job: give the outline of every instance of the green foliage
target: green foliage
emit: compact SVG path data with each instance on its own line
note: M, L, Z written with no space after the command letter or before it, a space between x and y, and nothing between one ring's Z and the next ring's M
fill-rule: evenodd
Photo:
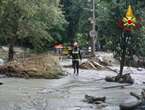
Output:
M82 34L80 33L79 32L76 36L75 42L76 41L79 43L80 47L86 47L88 44L88 38Z
M129 3L130 2L124 2L120 0L120 2L116 4L114 2L113 4L114 8L113 6L112 13L112 19L115 21L112 21L113 26L112 24L111 28L112 26L111 32L112 30L112 38L111 38L113 42L113 43L112 47L115 52L120 56L122 52L122 46L124 46L124 41L123 41L121 33L122 33L121 29L118 28L116 24L118 20L121 20L125 13L128 7ZM144 26L144 22L142 22L140 21L142 25L141 29L138 29L133 31L128 35L126 35L127 44L126 47L126 52L128 56L132 57L133 54L139 55L143 55L144 52L142 51L144 47L144 34L143 30ZM141 2L143 5L143 1L139 1L135 4L132 4L133 8L134 8L134 12L136 17L139 17L143 19L145 18L143 10L145 9L144 7L141 7ZM135 1L136 0L131 0L132 2L130 3L134 3Z
M57 0L40 0L42 1L36 0L2 0L0 4L1 9L0 14L0 30L1 34L0 35L1 39L5 39L6 43L8 42L9 44L9 40L13 39L14 37L18 40L25 43L29 42L36 51L40 51L46 48L47 48L48 43L49 43L53 42L59 38L55 37L53 33L56 35L60 36L60 34L64 32L66 22L62 11L60 7L59 6L59 1ZM23 41L23 39L27 39L27 42Z
M69 24L66 31L69 41L72 40L77 39L77 33L79 33L83 34L84 38L89 37L89 31L92 30L92 23L91 25L90 20L92 16L92 1L88 2L88 0L63 0L64 9L66 18L69 23ZM107 0L96 0L96 22L97 24L96 29L98 29L100 38L106 32L107 34L111 32L109 30L110 28L108 26L108 22L105 21L111 21L110 16L110 11L109 9L111 5L109 4ZM103 30L105 29L106 31Z
M78 31L79 23L80 16L82 15L82 7L83 9L82 4L85 2L82 0L63 0L62 3L64 7L65 15L66 19L68 22L69 23L67 27L66 34L68 41L70 41L74 40L75 37Z
M118 20L121 20L123 16L124 16L128 6L130 3L133 7L135 12L135 16L145 19L145 10L144 5L145 7L145 2L142 0L96 0L96 28L98 32L98 34L97 39L98 39L100 43L102 48L109 49L115 52L116 53L120 56L122 51L121 50L123 43L121 36L122 36L122 31L117 25ZM92 6L92 1L88 3L88 0L63 0L64 8L67 21L68 19L69 24L67 29L68 35L69 38L73 40L74 39L79 41L83 46L82 42L85 43L86 37L88 41L90 38L88 33L92 28L92 26L89 20L92 16L92 10L91 12ZM128 35L129 42L128 40L127 50L126 50L128 55L130 54L145 55L144 47L145 43L144 41L145 35L145 22L141 22L142 24L142 28L131 33L130 38ZM76 38L73 37L75 36Z
M10 39L16 38L17 42L15 43L18 44L21 42L24 44L29 44L34 50L38 51L42 51L47 49L48 45L53 42L64 42L66 43L71 41L76 40L81 44L79 45L85 46L90 39L89 35L89 31L92 30L92 24L89 22L92 17L92 0L89 3L88 0L31 0L1 0L0 3L0 44L9 43ZM119 19L122 19L126 11L127 7L130 2L134 8L136 16L145 19L145 3L143 0L96 0L96 28L98 32L97 38L100 43L102 48L109 49L118 53L119 54L121 47L120 48L121 36L121 29L118 28L116 24ZM131 37L128 46L128 52L131 47L134 54L138 54L145 55L144 47L145 43L144 41L145 35L145 22L142 22L142 27L141 29L131 33ZM61 1L61 5L58 3ZM63 7L63 12L62 10Z

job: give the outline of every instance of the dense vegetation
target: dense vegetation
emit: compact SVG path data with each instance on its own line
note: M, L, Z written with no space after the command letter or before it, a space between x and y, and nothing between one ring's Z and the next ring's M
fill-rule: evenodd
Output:
M21 44L26 45L33 48L35 51L39 51L40 52L48 48L49 43L53 42L57 40L60 40L66 24L67 23L65 19L62 11L60 7L59 2L58 0L9 0L1 0L0 3L0 40L1 44L9 44L9 59L10 61L13 57L13 46L17 44L19 45Z
M97 39L98 40L96 45L99 49L106 50L110 50L114 52L116 56L121 58L120 74L122 74L122 72L126 57L128 57L129 61L133 58L133 55L141 56L145 56L145 50L144 52L145 46L145 28L143 20L145 18L144 14L145 6L145 1L141 0L96 0L96 23ZM92 29L90 21L92 16L92 0L63 0L64 8L64 9L66 13L66 18L69 23L67 31L67 36L74 39L79 39L79 40L82 45L87 45L89 42L91 38L90 39L88 32ZM142 26L140 29L134 30L131 32L123 32L123 31L118 25L119 21L124 17L126 12L129 5L130 4L131 4L133 8L135 16L139 21ZM127 62L129 66L131 62Z
M53 44L56 42L69 43L74 40L78 40L81 46L86 46L90 44L89 32L92 28L90 21L92 17L92 0L40 0L42 1L36 0L2 0L0 3L0 41L1 45L9 44L10 49L10 53L13 53L13 48L14 44L19 45L30 47L36 51L41 52L47 49L49 45ZM97 36L97 46L99 49L108 50L114 51L116 55L120 56L122 51L121 50L124 44L122 40L122 30L117 26L117 22L122 19L126 11L129 4L131 4L134 10L135 16L140 18L144 20L145 16L145 0L96 0L96 29L98 33ZM126 50L128 55L132 55L134 54L144 56L145 54L145 48L144 46L145 42L144 37L145 39L145 30L144 21L141 20L142 27L139 29L131 32L130 35L126 35L129 40L126 46L127 46Z

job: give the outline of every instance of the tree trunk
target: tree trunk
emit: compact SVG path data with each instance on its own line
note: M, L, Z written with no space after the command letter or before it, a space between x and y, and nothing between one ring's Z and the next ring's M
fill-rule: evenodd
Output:
M11 44L10 43L9 47L8 60L8 61L12 61L14 57L14 51L13 47L15 47Z
M123 74L123 70L125 62L126 50L126 48L124 48L121 56L120 66L120 70L119 74L122 75Z
M92 53L92 56L95 57L96 45L96 37L92 37L91 40Z
M121 45L123 46L121 46L122 48L121 58L120 65L120 70L119 75L122 76L125 63L126 50L127 46L126 41L126 35L125 37L124 32L122 32L122 41L123 41Z
M15 42L16 40L14 36L9 42L9 48L8 57L8 61L12 61L14 58L14 53L15 55L14 48Z

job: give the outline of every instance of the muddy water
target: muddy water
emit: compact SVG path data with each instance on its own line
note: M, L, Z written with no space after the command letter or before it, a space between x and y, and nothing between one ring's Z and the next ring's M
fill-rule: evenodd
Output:
M114 73L110 71L104 70L100 71L86 70L81 70L80 73L79 77L74 76L70 73L72 73L72 69L65 69L66 72L67 70L68 75L60 79L53 80L35 79L31 80L11 78L1 78L0 81L4 83L4 84L0 86L0 110L119 110L119 109L118 105L123 102L129 99L130 100L136 100L128 94L130 93L128 92L133 92L140 93L141 89L145 86L144 85L136 83L135 85L123 88L103 89L103 87L106 87L114 85L119 85L116 83L110 83L106 82L103 80L97 80L103 78L107 75L114 75ZM106 102L105 104L97 105L93 105L83 102L84 96L86 94L93 96L106 96L107 98Z

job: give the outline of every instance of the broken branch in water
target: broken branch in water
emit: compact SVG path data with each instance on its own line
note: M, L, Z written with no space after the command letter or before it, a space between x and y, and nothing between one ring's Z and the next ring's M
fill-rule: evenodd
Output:
M96 80L95 81L105 80L104 79L106 78L101 78Z
M126 84L122 85L117 85L113 86L103 87L103 89L107 89L116 88L120 87L123 88L126 86L131 86L131 84Z
M131 92L130 91L130 95L133 96L139 100L141 99L141 96L135 93Z

